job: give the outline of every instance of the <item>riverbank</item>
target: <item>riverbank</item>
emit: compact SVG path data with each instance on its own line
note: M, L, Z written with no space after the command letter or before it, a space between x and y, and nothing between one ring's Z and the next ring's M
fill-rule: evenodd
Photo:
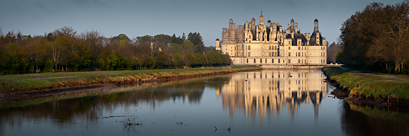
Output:
M204 76L226 74L235 72L257 70L261 69L258 67L242 67L234 66L232 67L220 67L202 68L180 69L169 69L147 70L110 71L77 72L42 73L40 74L30 74L8 75L0 76L0 98L15 95L26 95L30 93L47 92L64 89L73 89L106 85L131 83L140 84L150 82L159 82Z
M399 106L403 106L407 107L409 103L409 80L409 76L405 75L398 75L396 76L384 74L373 74L354 72L347 71L340 68L333 68L325 67L321 69L328 78L330 82L336 85L338 89L334 90L334 92L330 92L339 98L344 98L347 100L356 102L378 104L386 106L392 105ZM397 78L390 78L395 77Z

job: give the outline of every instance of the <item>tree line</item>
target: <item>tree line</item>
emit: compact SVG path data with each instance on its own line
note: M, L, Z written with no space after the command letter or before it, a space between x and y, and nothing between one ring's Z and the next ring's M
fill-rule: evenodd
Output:
M16 74L41 72L64 71L117 70L155 69L172 68L180 68L184 66L193 67L230 65L231 61L228 55L223 54L219 51L215 51L213 47L205 47L200 33L189 33L186 38L184 32L182 37L173 35L171 36L163 34L152 36L147 35L131 39L124 34L108 38L104 37L97 31L89 31L78 34L75 30L70 27L63 27L41 36L22 35L20 32L16 33L11 31L4 35L0 28L0 74Z
M345 21L342 25L340 38L342 41L342 49L337 56L337 61L343 63L347 66L357 69L361 69L391 73L409 73L408 66L409 58L409 4L408 0L394 5L385 5L381 3L372 3L366 6L366 7L363 11L357 12Z

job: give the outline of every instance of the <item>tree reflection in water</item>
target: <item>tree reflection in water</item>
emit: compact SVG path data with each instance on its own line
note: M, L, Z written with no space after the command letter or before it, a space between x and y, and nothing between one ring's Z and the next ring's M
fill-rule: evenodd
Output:
M92 89L93 91L82 93L78 93L72 96L63 96L34 98L30 100L21 100L24 102L13 100L4 102L0 105L7 108L0 109L0 135L5 126L13 127L17 127L21 126L22 120L31 120L35 121L42 120L53 119L55 124L62 127L64 123L70 123L76 120L87 120L87 122L97 122L99 118L101 118L103 110L110 112L119 107L138 107L139 104L143 103L150 104L152 108L166 100L173 99L174 101L177 99L183 99L184 102L187 97L187 103L199 103L205 86L203 79L181 81L174 83L166 83L166 85L149 87L142 87L135 85L124 85L114 88L111 87ZM215 82L217 83L207 85L210 87L220 86L220 82ZM213 81L226 80L226 78L218 77ZM13 107L13 104L18 105L28 105L30 106ZM48 101L41 104L37 104L37 101ZM30 103L34 103L34 105L30 105Z
M395 135L393 136L402 135L409 135L409 115L405 113L391 113L386 109L382 109L374 107L360 106L351 102L349 103L344 100L343 104L341 116L342 127L343 131L349 135L381 135L385 136L386 135Z
M328 84L324 82L325 76L318 70L265 70L261 71L243 72L228 75L184 80L180 81L161 83L154 85L125 85L88 89L80 93L69 93L52 97L44 97L0 102L0 135L4 135L53 134L61 135L68 131L73 134L104 135L114 135L118 133L149 135L225 135L229 133L241 135L263 135L267 134L286 135L333 135L327 132L336 131L335 135L409 135L409 118L407 114L392 112L382 109L365 106L363 107L335 99L325 99L329 90ZM143 120L148 116L149 122L142 122L142 126L124 128L120 122L129 114L138 115ZM193 125L185 126L174 124L182 121ZM231 133L225 130L231 126ZM213 127L220 128L215 133Z

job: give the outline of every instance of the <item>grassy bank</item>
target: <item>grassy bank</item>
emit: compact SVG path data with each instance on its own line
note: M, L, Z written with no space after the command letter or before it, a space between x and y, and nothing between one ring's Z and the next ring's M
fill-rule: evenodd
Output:
M382 99L386 100L392 98L395 100L403 99L408 100L409 98L409 80L409 76L405 75L399 75L377 74L366 74L346 71L340 68L329 68L327 67L322 69L331 80L335 80L339 85L340 88L349 90L349 97L360 97L367 98ZM391 78L395 76L397 78Z
M230 73L240 71L254 70L261 69L258 67L214 67L212 68L203 68L181 69L170 69L148 70L110 71L77 72L44 73L36 74L28 74L10 75L6 75L0 76L0 93L6 94L15 93L19 93L32 92L38 90L48 90L66 88L70 88L92 86L100 85L105 84L118 84L123 83L142 82L159 81L168 80L172 80L180 78L184 78L216 74Z

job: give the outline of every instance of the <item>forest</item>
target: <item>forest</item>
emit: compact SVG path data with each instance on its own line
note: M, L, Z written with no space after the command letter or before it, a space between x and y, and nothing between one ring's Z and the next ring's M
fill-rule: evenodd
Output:
M223 54L219 51L215 51L213 47L205 47L200 33L190 33L186 36L185 34L181 37L174 34L171 36L163 34L152 36L147 35L131 39L123 33L110 38L103 37L98 31L87 31L79 34L72 28L66 26L43 35L36 36L24 35L19 32L16 33L12 31L5 34L0 30L0 74L12 74L33 73L46 72L69 71L89 71L112 70L160 69L190 67L213 66L231 65L231 61L228 55Z
M345 64L345 66L355 69L375 71L376 72L409 74L409 64L408 66L409 58L409 1L405 1L394 5L385 5L381 3L372 3L366 6L363 11L358 11L344 22L342 26L340 38L342 47L341 51L336 56L337 62Z

